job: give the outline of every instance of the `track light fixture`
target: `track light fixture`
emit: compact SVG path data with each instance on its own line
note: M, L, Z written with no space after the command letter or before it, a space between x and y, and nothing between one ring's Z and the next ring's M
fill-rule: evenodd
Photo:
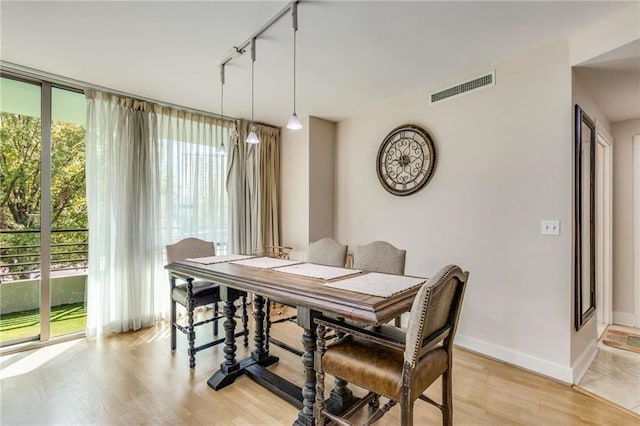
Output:
M296 36L298 27L297 16L297 3L294 2L291 6L292 16L293 40L293 113L288 121L287 128L293 130L297 130L302 129L303 126L296 113Z
M276 22L291 10L293 33L293 113L287 124L287 128L295 130L303 128L302 124L297 115L296 109L296 36L298 28L297 13L297 5L301 0L292 0L282 9L247 39L243 42L229 50L221 62L221 82L224 86L224 65L245 53L247 47L251 45L251 94L252 98L251 103L251 130L246 140L247 143L258 143L260 142L255 131L254 108L254 76L255 48L256 40Z
M254 75L255 53L255 48L256 40L254 37L251 41L251 104L251 130L246 139L246 143L255 144L260 142L256 133L255 132L254 109Z

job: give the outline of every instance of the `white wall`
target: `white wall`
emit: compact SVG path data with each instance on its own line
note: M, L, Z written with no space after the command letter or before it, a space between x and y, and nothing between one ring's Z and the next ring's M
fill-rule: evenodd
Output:
M282 216L282 244L293 247L290 258L304 261L306 248L310 242L326 237L334 237L334 213L335 185L334 181L335 171L334 165L335 151L335 123L314 117L303 119L303 129L294 131L282 128L281 164Z
M290 130L285 127L281 129L281 192L282 202L281 206L282 244L290 246L294 248L290 256L293 259L302 259L300 252L308 245L309 225L309 161L309 148L308 131L301 130L297 131ZM303 119L304 129L308 129L308 119Z
M471 273L457 340L458 344L567 382L572 382L570 346L572 321L571 266L571 188L572 170L571 139L572 106L568 43L561 42L496 65L497 86L434 106L428 106L426 90L367 113L338 123L336 158L336 235L342 242L359 245L376 240L386 240L407 250L407 274L430 276L447 263L457 263ZM405 122L424 126L436 140L439 162L432 181L421 191L408 197L396 197L386 192L378 183L375 166L377 148L388 131ZM562 231L558 237L540 235L541 219L560 219ZM490 70L486 68L455 79L454 83Z
M615 323L633 326L633 320L635 312L634 301L639 295L634 295L633 254L633 188L632 184L633 168L633 136L640 133L640 119L613 123L611 132L614 139L613 162L613 253L614 260L613 265L613 318Z
M335 123L310 116L309 121L309 220L309 235L307 243L326 237L334 237L334 180L335 132Z
M572 72L572 99L574 104L578 104L589 117L595 121L598 127L604 128L607 133L611 135L611 125L608 118L606 116L600 109L597 103L590 92L586 87L581 78L580 73L575 71L575 68Z

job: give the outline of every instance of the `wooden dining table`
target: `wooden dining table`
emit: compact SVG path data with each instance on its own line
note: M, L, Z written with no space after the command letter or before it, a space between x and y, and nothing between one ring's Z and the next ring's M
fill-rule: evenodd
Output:
M231 384L241 375L246 375L300 409L298 416L292 423L299 425L314 425L313 406L315 399L316 378L314 366L314 354L316 347L316 337L314 319L324 315L341 318L366 325L376 325L386 323L410 309L419 286L407 288L385 297L332 288L325 284L333 284L368 272L352 270L350 275L329 280L290 274L275 268L257 268L230 262L207 264L186 260L172 263L165 267L171 276L209 281L219 284L225 322L224 361L208 381L208 385L215 390L219 390ZM265 299L296 307L298 324L302 329L304 380L302 388L269 371L266 367L278 362L278 358L269 353L264 325L265 313ZM248 293L253 293L254 347L249 357L240 360L236 359L235 330L236 300ZM358 402L344 381L337 380L329 399L330 410L342 413Z

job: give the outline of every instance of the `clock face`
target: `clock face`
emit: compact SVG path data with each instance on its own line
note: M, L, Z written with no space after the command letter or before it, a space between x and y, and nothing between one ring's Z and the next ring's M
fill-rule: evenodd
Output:
M435 168L436 160L435 146L429 134L423 129L417 126L409 125L403 125L391 131L384 139L379 149L377 157L377 173L381 184L390 193L401 196L412 194L425 186L432 176Z

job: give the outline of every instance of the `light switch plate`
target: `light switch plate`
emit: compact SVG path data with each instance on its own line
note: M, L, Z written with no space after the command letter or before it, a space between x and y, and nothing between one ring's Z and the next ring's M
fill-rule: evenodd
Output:
M541 234L544 235L560 235L560 220L542 220L541 223Z

